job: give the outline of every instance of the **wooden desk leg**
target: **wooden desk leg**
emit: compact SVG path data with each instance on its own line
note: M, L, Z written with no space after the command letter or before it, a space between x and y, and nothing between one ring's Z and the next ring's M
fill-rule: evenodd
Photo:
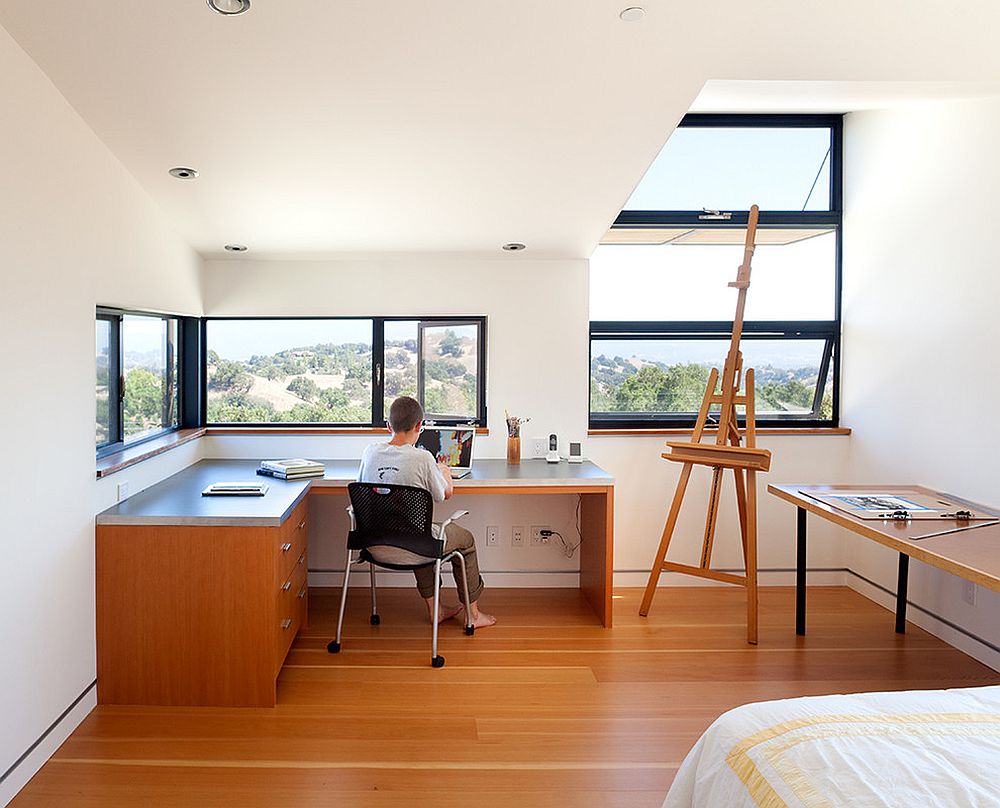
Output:
M908 568L909 556L900 552L899 557L896 602L896 614L895 631L900 634L905 633L905 620L907 599L908 577Z
M806 526L807 512L804 508L798 507L797 512L797 542L796 565L796 634L804 636L806 632L806 574L807 540Z
M585 597L599 617L603 626L608 628L612 627L613 532L614 490L612 486L599 493L586 493L581 495L580 587Z

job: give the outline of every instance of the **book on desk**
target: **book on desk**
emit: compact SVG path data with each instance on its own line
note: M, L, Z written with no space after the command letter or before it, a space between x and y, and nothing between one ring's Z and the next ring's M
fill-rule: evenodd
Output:
M281 460L263 460L256 471L258 475L288 480L318 477L325 476L325 466L321 463L301 458Z
M208 486L201 492L203 496L264 496L268 489L267 484L261 482L251 481L239 482L220 482L214 483Z

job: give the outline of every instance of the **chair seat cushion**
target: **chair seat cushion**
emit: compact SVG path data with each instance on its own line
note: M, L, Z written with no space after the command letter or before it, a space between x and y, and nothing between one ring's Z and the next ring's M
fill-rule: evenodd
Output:
M361 551L361 559L382 567L406 570L433 565L438 558L430 558L405 549L389 545L371 545Z

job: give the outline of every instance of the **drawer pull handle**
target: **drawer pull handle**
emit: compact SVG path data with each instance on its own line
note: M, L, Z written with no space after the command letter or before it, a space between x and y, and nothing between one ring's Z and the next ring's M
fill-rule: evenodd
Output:
M282 552L287 552L291 549L292 545L291 543L283 543L280 548Z
M290 579L284 583L281 588L282 591L287 591L290 589L291 585L291 581Z
M306 525L306 520L302 520L298 525L299 530L303 529Z
M305 558L305 554L304 553L300 555L300 556L297 563L300 565L304 562Z
M306 594L308 588L304 587L299 591L297 597L300 599L304 598Z
M292 623L292 619L288 618L282 621L281 626L282 630L286 630L290 627Z

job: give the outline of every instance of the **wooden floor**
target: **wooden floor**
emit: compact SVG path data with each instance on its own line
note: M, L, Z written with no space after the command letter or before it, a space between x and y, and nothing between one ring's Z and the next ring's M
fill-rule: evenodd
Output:
M47 808L329 806L502 806L535 807L659 806L681 760L700 733L723 711L749 701L805 695L885 689L936 688L1000 683L999 675L912 625L904 637L893 633L893 615L846 588L810 589L809 637L797 638L793 631L793 589L762 589L760 647L746 646L741 590L684 588L660 590L648 619L637 617L640 590L622 590L615 600L615 628L602 630L576 590L489 590L482 600L501 622L469 639L455 623L443 626L441 644L448 665L439 671L429 668L429 635L416 594L408 589L381 591L382 626L369 627L365 591L352 595L342 654L326 653L334 619L335 592L310 589L310 628L300 634L282 672L276 709L221 709L97 707L13 802L14 808Z

